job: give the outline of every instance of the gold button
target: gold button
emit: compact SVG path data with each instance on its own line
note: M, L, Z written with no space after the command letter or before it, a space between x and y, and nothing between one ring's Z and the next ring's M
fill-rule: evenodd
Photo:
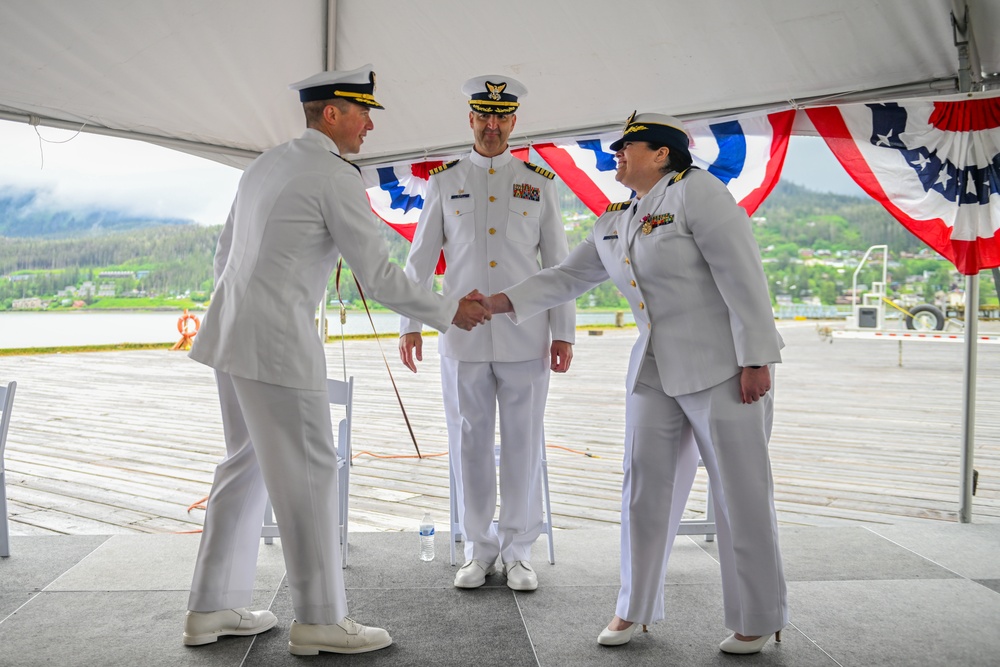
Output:
M636 282L633 280L630 282L631 286L635 287L636 286Z
M460 215L460 211L458 210L456 210L455 213L456 215Z
M496 233L496 229L495 228L490 228L488 231L490 232L488 233L492 235Z
M627 258L625 258L625 262L626 264L630 264L630 260Z
M647 329L651 329L651 323L647 323Z
M498 264L494 261L492 261L491 260L490 265L491 268L496 266Z
M525 211L523 212L523 216L527 216L529 212Z
M489 199L490 202L494 202L495 200L495 196L490 196Z
M642 302L641 301L639 305L640 309L640 310L644 310L644 303Z
M492 168L489 169L489 174L491 174L491 175L495 173L495 170Z

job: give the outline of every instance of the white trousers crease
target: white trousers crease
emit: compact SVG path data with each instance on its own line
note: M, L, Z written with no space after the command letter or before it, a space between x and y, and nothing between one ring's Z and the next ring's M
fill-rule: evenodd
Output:
M532 545L542 531L541 458L544 445L544 412L549 382L549 362L548 358L519 362L465 362L441 356L442 387L449 438L450 464L455 481L459 525L465 538L465 557L491 563L500 555L503 562L530 559ZM501 506L497 525L493 524L497 501L496 461L494 448L498 407L500 423L499 489Z
M779 547L771 470L767 450L773 412L773 390L755 404L740 403L739 375L704 391L675 397L664 395L654 365L646 363L634 393L626 401L626 439L622 509L622 584L616 610L618 617L637 623L651 623L664 617L663 588L667 561L700 455L710 479L715 508L726 627L743 635L766 635L782 628L788 623L787 593Z
M228 454L217 468L209 501L189 601L190 611L210 611L251 605L264 507L269 494L281 535L281 542L296 621L309 624L334 624L348 614L341 562L338 526L337 463L327 393L282 387L216 372Z

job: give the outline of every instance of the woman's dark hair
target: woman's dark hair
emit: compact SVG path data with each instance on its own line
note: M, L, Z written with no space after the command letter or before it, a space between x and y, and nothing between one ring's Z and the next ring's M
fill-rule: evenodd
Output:
M655 151L662 147L667 147L670 151L667 162L661 171L664 173L671 171L682 172L687 169L692 165L692 158L689 152L685 150L679 150L676 146L672 146L668 144L656 142L646 142L650 149Z

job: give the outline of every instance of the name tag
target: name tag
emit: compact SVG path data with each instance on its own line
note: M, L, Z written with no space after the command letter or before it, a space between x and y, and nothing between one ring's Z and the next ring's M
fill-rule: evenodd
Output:
M612 240L620 238L616 232L615 234L609 235L604 236L602 240Z
M454 200L457 199L467 198L471 196L470 193L461 193L459 194L455 194L450 196L450 199Z

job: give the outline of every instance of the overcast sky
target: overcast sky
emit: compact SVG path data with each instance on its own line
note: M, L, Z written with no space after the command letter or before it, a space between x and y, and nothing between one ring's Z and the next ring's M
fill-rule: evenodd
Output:
M241 174L240 170L142 142L66 131L42 127L37 129L26 124L0 121L0 187L15 186L39 188L47 192L54 208L110 207L141 215L190 219L205 225L221 224L225 221ZM792 136L782 178L816 191L859 195L863 192L849 177L820 138Z

